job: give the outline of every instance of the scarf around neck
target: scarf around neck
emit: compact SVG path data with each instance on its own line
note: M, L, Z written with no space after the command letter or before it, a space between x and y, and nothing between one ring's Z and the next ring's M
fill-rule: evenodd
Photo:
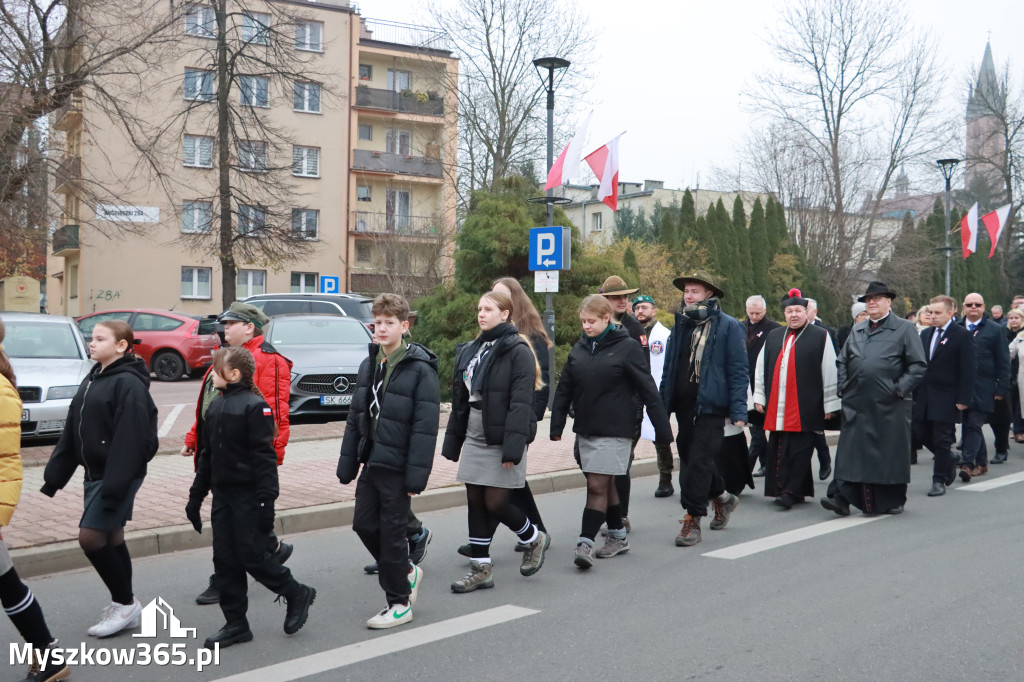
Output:
M508 322L503 322L488 330L484 330L471 344L467 350L467 355L470 359L463 372L463 378L469 388L471 396L479 395L482 391L484 378L487 373L493 355L492 351L495 343L506 336L518 335L518 329L512 324Z
M693 375L694 383L699 383L701 374L701 365L710 328L709 323L712 317L708 317L702 320L694 320L694 327L691 338L690 355L690 364L693 368Z

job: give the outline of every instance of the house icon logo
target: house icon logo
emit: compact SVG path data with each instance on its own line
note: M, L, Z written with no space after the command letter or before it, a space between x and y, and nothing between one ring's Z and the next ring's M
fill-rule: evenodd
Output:
M173 609L162 597L157 597L147 604L143 609L140 617L141 621L141 632L131 636L141 638L155 638L159 629L166 630L171 638L196 638L196 628L183 628L178 619L174 614Z

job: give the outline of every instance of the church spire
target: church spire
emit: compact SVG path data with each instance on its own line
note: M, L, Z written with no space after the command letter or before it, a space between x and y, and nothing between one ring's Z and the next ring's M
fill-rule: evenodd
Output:
M975 85L971 90L968 102L967 112L968 120L979 118L1001 112L1005 102L1005 90L1000 88L993 57L990 42L987 42Z

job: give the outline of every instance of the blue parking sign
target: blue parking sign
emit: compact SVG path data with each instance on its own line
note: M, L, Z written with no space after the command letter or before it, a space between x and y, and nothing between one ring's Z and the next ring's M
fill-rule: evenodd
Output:
M571 265L571 232L569 228L560 226L531 228L529 240L529 271L540 271L570 269Z
M320 281L320 293L331 294L340 293L340 276L321 276Z

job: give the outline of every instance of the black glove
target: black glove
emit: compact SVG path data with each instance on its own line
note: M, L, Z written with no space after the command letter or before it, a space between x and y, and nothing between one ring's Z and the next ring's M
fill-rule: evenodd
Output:
M268 534L273 531L275 515L274 500L259 501L257 524L257 529L264 534Z
M200 511L202 503L202 498L190 498L185 508L185 514L187 518L192 524L197 533L201 533L202 529L202 521L200 515Z

